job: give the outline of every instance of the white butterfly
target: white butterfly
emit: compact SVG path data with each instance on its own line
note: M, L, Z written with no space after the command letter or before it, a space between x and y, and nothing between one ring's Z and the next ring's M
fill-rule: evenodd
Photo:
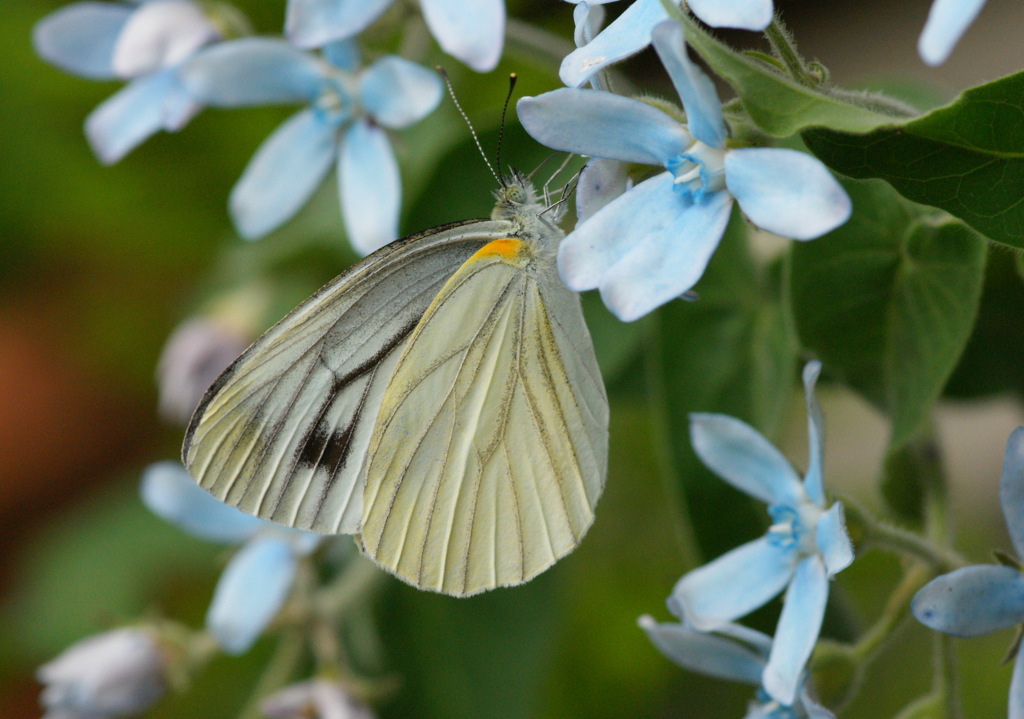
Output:
M503 184L491 219L457 222L403 238L379 250L337 277L263 335L210 387L193 416L184 441L183 460L196 481L223 502L280 524L323 533L359 533L364 552L382 567L417 587L461 596L529 580L575 548L591 524L607 471L608 402L577 295L561 284L554 262L562 232L546 218L527 179L517 174Z

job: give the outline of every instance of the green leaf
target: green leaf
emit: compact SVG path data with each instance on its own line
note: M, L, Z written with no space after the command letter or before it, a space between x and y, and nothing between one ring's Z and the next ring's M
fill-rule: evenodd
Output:
M886 502L896 515L920 525L925 519L925 503L928 496L936 496L943 491L945 480L941 451L932 433L920 433L911 440L891 449L884 459L881 489Z
M661 377L651 393L668 419L672 457L690 500L694 526L706 557L736 546L738 539L750 538L763 528L763 510L752 506L746 511L736 504L737 492L710 474L692 453L689 431L689 413L698 411L717 412L742 418L771 438L781 424L795 380L797 362L795 336L787 310L781 299L779 267L764 269L755 266L746 243L746 225L736 212L700 283L695 288L700 300L694 302L674 301L657 312L656 372Z
M990 253L978 316L971 336L946 389L947 395L959 398L975 398L1008 392L1024 394L1024 375L1021 371L1021 359L1024 355L1024 333L1020 333L1020 321L1024 313L1024 284L1017 268L1019 257L1005 251L995 251Z
M854 216L843 226L816 241L794 246L792 292L795 319L802 343L817 353L828 366L892 418L892 443L899 446L919 427L949 377L965 345L973 325L981 291L986 251L984 242L961 223L903 200L882 182L845 183L854 204Z
M821 90L802 85L779 71L776 67L748 54L737 52L702 29L687 15L677 11L674 16L682 24L687 42L736 92L744 109L759 129L771 136L782 138L791 136L809 127L824 126L847 132L866 132L881 125L893 122L893 112L878 106L882 98L872 99L869 95L853 96L845 100Z
M1024 203L1021 198L1024 185L1024 71L966 91L951 104L910 121L890 124L865 134L853 134L838 127L808 130L802 136L811 151L836 171L855 178L882 178L908 199L944 209L994 240L1015 247L1024 248Z

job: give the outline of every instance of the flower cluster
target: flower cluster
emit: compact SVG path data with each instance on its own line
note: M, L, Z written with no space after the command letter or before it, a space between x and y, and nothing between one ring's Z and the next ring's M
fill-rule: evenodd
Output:
M632 321L689 290L700 278L724 231L734 200L753 223L771 232L803 241L817 237L844 223L852 210L848 196L820 161L805 154L784 148L731 148L717 95L709 78L688 59L680 26L668 19L653 28L652 41L679 94L688 120L685 125L650 104L601 91L567 88L520 100L517 107L522 125L535 139L552 148L615 161L659 166L665 170L613 199L609 195L622 189L620 183L600 183L601 191L588 182L584 204L601 206L597 211L589 209L583 222L560 244L558 261L561 274L568 287L578 291L599 288L606 305L623 321Z
M211 49L195 57L182 72L184 84L194 96L209 105L225 107L304 102L307 106L280 126L258 150L232 192L229 204L238 230L245 238L258 238L278 227L304 205L332 166L336 165L343 217L350 241L364 255L396 238L401 195L399 171L384 128L400 129L417 122L437 106L442 92L440 80L432 71L396 56L385 56L361 71L354 45L342 40L324 48L319 58L278 39L246 38Z
M154 0L143 4L80 2L61 8L39 22L35 28L34 41L37 52L45 59L64 70L93 79L125 79L130 83L94 110L85 122L86 135L100 161L113 164L158 130L177 131L184 127L202 106L182 85L180 67L203 47L222 40L233 28L223 27L196 2L189 0Z
M257 152L231 194L230 209L239 234L250 239L260 238L286 222L304 205L332 166L337 164L341 205L349 240L364 255L397 237L401 194L400 173L386 133L418 122L435 108L441 98L441 82L432 71L397 56L386 56L361 69L353 38L384 10L389 2L293 1L288 6L288 37L293 41L251 37L247 21L230 6L182 0L152 0L140 4L79 2L60 9L37 23L34 39L39 55L61 68L93 79L124 78L131 83L92 112L86 121L86 134L100 161L113 164L158 130L180 131L203 106L232 107L273 104L308 105L273 134ZM504 22L503 0L474 3L474 12L457 11L449 2L423 3L427 20L444 47L476 69L492 69L500 56Z
M785 708L800 704L809 716L829 716L805 695L805 668L819 633L827 600L829 579L853 561L853 549L844 524L841 503L826 504L822 478L822 421L814 390L821 364L812 361L804 369L809 441L809 465L802 482L786 459L755 429L735 418L714 414L696 414L691 417L691 438L696 455L715 473L734 486L767 504L772 523L765 536L746 544L681 577L668 600L670 611L684 622L681 626L655 624L648 618L640 623L660 649L683 666L721 677L760 684L768 702ZM732 625L733 621L763 605L785 589L786 595L773 642ZM701 635L706 632L718 633L710 637Z

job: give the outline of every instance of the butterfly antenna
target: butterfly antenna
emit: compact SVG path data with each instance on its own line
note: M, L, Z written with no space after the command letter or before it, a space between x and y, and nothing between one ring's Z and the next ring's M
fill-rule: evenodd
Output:
M476 132L468 116L460 104L456 96L450 80L445 70L440 66L436 66L436 71L438 72L446 86L450 96L455 106L468 127L474 142L486 165L499 184L504 188L504 183L488 159L486 154L483 149Z
M517 80L517 73L510 73L509 78L509 85L508 92L505 99L502 111L496 154L496 165L500 171L501 165L501 152L507 111Z

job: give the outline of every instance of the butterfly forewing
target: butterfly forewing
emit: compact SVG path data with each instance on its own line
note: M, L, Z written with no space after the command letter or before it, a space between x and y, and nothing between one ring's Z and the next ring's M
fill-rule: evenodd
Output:
M467 261L441 289L403 349L386 390L370 443L361 532L364 549L377 563L418 587L460 596L529 580L575 547L593 520L593 510L604 484L607 449L607 401L577 297L558 281L551 258L539 256L537 245L515 239L493 241Z
M397 241L376 252L332 281L257 340L209 389L194 414L184 440L183 460L195 480L218 498L249 513L289 526L321 532L358 532L362 499L361 476L374 422L392 370L410 333L447 278L482 245L509 232L507 222L474 220L435 229Z

